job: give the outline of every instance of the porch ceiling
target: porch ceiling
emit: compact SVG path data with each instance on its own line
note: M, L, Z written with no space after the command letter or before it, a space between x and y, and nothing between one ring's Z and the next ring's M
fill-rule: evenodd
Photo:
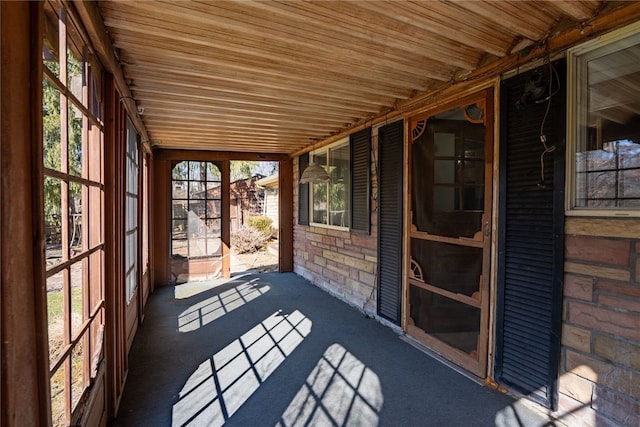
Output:
M401 102L459 79L473 70L546 38L559 28L577 24L594 16L601 7L601 1L460 1L452 2L418 1L241 1L100 1L99 7L136 103L145 110L141 116L153 146L165 148L217 150L266 153L293 153L313 143L391 110Z

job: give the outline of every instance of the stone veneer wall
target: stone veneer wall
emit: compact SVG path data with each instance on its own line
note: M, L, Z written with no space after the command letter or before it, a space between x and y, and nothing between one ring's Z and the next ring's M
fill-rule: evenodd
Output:
M299 168L298 158L294 160L294 271L316 285L348 303L373 315L376 313L377 251L377 211L376 207L377 185L376 166L377 152L377 131L374 127L372 134L371 183L371 231L369 235L362 232L337 230L323 227L298 225L298 186Z
M601 427L613 425L640 426L640 220L570 218L566 219L565 268L561 369L559 384L559 415L570 425L593 426Z

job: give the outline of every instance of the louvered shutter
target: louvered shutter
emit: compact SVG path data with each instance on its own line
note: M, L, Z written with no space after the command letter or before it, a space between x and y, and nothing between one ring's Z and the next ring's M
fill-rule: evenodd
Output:
M566 90L564 62L555 62L554 66L560 81L559 90L551 99L548 113L548 103L528 101L523 109L517 109L515 105L525 92L525 86L535 72L548 73L548 65L502 82L501 93L500 187L497 323L496 360L496 378L501 382L519 391L545 406L556 408L561 322L563 260L565 105ZM541 155L544 150L539 133L546 114L544 131L548 144L556 147L555 151L544 156L544 184L541 175ZM558 88L556 77L551 72L552 92Z
M303 225L309 225L309 184L307 183L305 184L299 184L298 193L298 224ZM299 173L298 180L302 175L303 171L305 170L309 163L309 154L307 153L299 156Z
M403 149L403 121L398 121L391 124L381 127L378 134L378 279L378 290L377 309L379 315L397 324L400 324L401 306L402 261L403 202L403 171L405 167Z
M350 140L351 174L351 229L368 233L370 232L370 162L371 140L371 128L368 128L351 135Z

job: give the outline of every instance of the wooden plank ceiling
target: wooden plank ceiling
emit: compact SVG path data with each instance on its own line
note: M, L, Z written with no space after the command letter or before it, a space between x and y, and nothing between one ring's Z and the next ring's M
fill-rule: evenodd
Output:
M594 16L601 7L600 1L332 1L100 1L99 8L137 105L144 109L142 116L153 146L164 148L217 150L265 153L293 153L313 143L392 110L398 103L447 84L473 70L546 38L559 28L578 24Z

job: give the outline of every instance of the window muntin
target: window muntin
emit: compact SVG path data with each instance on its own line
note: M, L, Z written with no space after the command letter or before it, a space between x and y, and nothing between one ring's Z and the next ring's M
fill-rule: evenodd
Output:
M221 225L221 174L219 168L210 162L183 161L174 166L172 174L172 217L171 250L172 256L190 259L217 256L222 256Z
M91 65L85 61L85 48L73 38L78 33L63 11L46 2L44 9L48 26L59 31L45 32L43 56L42 109L43 141L45 242L51 407L53 425L71 425L74 411L94 379L101 359L104 325L104 220L103 137L102 108L97 96L95 75L100 72L97 65Z
M568 193L568 213L594 215L623 215L640 216L640 134L640 25L634 25L569 51L569 71L572 78L570 89L568 170L570 187Z
M310 183L311 202L311 225L335 227L347 230L350 226L350 193L351 189L350 178L350 149L349 138L315 151L310 156L310 162L314 162L325 169L330 179L326 182Z

